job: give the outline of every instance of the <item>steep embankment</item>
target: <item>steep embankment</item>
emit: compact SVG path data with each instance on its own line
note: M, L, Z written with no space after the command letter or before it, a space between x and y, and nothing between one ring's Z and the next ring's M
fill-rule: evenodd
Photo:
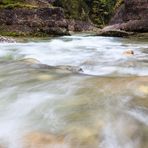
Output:
M24 36L29 35L35 36L56 35L63 35L68 34L68 31L94 31L96 27L101 27L108 23L109 19L111 16L116 0L0 0L0 34L3 35L17 36L22 35Z
M67 23L64 16L64 12L62 8L60 8L52 7L48 2L36 1L33 0L29 1L28 0L24 1L19 1L19 3L15 0L8 1L4 0L5 1L1 1L0 10L0 34L3 35L17 36L20 35L26 36L27 35L37 36L54 35L63 35L68 34L67 27Z
M146 0L124 0L124 4L122 4L120 8L117 11L114 16L111 20L109 24L109 26L105 27L103 30L106 35L112 32L110 31L113 30L119 30L131 32L140 33L138 32L143 33L148 32L148 1ZM116 36L116 34L119 34L114 32ZM109 31L108 33L106 32Z

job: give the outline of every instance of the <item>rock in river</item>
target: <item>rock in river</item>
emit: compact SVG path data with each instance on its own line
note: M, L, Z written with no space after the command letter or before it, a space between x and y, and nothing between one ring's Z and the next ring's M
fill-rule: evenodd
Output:
M5 43L5 42L8 43L14 43L16 41L14 39L7 37L0 36L0 42Z
M137 33L144 33L148 32L148 1L146 0L124 0L124 2L120 7L115 13L115 14L110 21L108 26L104 27L102 34L102 35L109 36L115 36L120 37L124 36L135 35L130 32L135 32L137 37L138 36ZM124 31L126 32L123 32Z

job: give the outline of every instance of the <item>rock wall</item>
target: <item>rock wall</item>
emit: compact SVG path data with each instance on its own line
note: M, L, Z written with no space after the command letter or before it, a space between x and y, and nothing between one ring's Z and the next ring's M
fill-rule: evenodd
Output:
M28 8L16 8L14 9L0 9L0 34L8 35L7 34L7 33L11 35L35 35L63 35L68 34L68 29L67 22L64 17L64 13L62 9L60 8L36 8L32 9Z
M148 32L148 0L124 0L124 4L118 9L114 16L111 20L108 27L105 29L119 29L127 31L140 32Z

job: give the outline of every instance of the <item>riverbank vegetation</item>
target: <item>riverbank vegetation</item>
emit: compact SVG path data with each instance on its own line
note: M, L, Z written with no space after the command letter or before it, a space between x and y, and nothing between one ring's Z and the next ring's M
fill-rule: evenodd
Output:
M50 1L46 0L23 0L0 0L0 8L3 9L7 8L5 9L22 8L29 8L46 7L51 7L55 6L56 7L60 7L64 9L65 15L67 19L72 19L84 21L88 21L93 23L97 25L98 27L103 26L108 23L116 7L120 7L119 6L123 0L56 0L50 3Z

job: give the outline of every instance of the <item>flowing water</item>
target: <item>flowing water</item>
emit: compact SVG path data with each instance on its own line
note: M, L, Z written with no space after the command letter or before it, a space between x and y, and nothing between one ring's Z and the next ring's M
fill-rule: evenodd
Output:
M5 148L148 148L148 42L144 40L135 39L109 38L85 35L77 35L44 39L25 39L21 42L17 43L1 43L0 46L0 147ZM43 64L54 66L66 65L83 68L83 72L78 73L69 71L61 68L52 68L41 65ZM126 55L122 53L129 49L134 50L134 55ZM36 64L39 60L40 64Z

